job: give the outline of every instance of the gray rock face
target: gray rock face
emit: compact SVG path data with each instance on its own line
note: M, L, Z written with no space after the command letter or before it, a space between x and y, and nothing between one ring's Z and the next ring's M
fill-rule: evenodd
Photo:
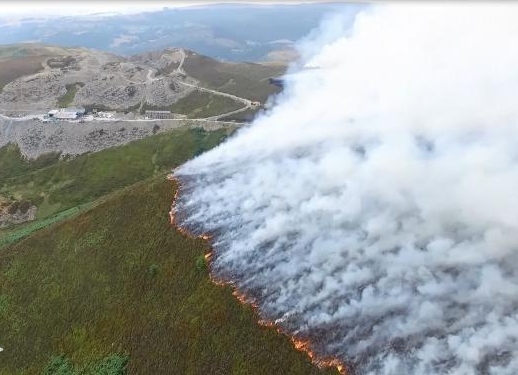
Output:
M181 49L173 49L125 58L104 52L81 49L68 50L70 55L47 58L43 64L43 70L35 74L18 78L4 86L0 94L0 108L3 112L23 110L28 111L48 110L59 105L66 94L70 96L66 101L66 105L75 106L97 106L104 109L123 110L139 108L142 103L147 103L152 106L167 107L193 90L176 82L180 80L193 84L197 81L184 75L179 69L184 55ZM76 92L67 93L67 86L76 88Z
M44 74L39 74L23 79L19 79L6 85L0 94L0 103L5 104L28 106L38 103L37 106L40 107L43 105L52 106L56 104L56 99L66 93L64 75L61 71L53 69Z
M77 105L86 106L94 106L96 105L113 109L122 109L134 107L139 105L141 101L142 91L142 86L130 84L131 85L122 85L114 86L108 79L104 80L102 79L89 82L76 93L74 101Z
M12 225L18 224L34 220L36 216L37 210L36 206L27 201L20 202L14 201L16 202L4 203L0 206L0 228L4 228L8 227Z
M81 123L75 122L61 122L43 123L38 120L16 121L0 119L0 147L12 142L18 144L23 155L29 158L35 158L43 154L53 152L60 152L64 155L77 155L87 152L93 152L115 146L120 145L158 133L183 127L201 127L207 130L214 130L224 127L237 126L232 123L183 119L148 121L134 121L130 119L117 121L93 121Z
M178 85L174 79L167 77L166 78L152 82L149 88L150 95L147 96L147 103L153 106L164 107L169 105L177 101L187 90L183 89L182 86Z

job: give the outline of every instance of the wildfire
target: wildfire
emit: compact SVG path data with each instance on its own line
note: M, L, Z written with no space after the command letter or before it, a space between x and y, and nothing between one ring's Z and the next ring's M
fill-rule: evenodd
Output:
M291 336L291 340L295 348L300 351L306 352L312 361L314 363L320 368L336 367L340 374L346 375L347 373L345 366L339 359L330 357L317 357L311 349L309 341L305 340L301 340Z
M288 336L293 344L295 349L306 353L314 364L320 368L336 368L341 375L347 375L346 365L336 358L328 357L319 357L312 351L310 342L290 335L273 322L265 319L259 319L258 324L275 329L279 333ZM211 236L206 234L195 236L187 230L178 225L175 206L181 189L181 182L172 174L168 174L167 179L174 182L177 187L169 213L171 225L175 227L177 231L192 238L199 238L210 242ZM212 273L209 273L209 277L214 284L220 286L230 286L234 297L242 304L247 304L252 307L257 316L259 316L258 309L258 305L244 293L238 289L232 281L224 280L216 278ZM213 253L211 249L204 256L209 268L213 259Z

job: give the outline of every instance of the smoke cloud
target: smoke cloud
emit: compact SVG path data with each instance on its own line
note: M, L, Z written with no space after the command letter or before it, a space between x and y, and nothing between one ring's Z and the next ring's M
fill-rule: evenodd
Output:
M358 14L351 28L340 26L341 16L327 21L302 44L302 65L318 69L301 69L289 75L285 92L278 97L276 106L222 145L186 163L175 172L183 184L176 208L180 224L197 234L211 233L214 246L213 274L232 282L258 305L261 314L293 334L311 340L315 353L339 357L357 374L518 374L518 7L514 4L439 4L372 6Z

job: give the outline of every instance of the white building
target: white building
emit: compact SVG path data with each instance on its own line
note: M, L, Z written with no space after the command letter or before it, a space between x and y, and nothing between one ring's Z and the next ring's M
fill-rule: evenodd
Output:
M170 112L172 111L160 110L146 110L144 115L148 118L155 119L172 119L174 115Z
M60 109L54 109L49 111L48 113L48 117L52 119L52 118L60 120L74 120L79 118L83 116L86 112L84 108L62 108Z

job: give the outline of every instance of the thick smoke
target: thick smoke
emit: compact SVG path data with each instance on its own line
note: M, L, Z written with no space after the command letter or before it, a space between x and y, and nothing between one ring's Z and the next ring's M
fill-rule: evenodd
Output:
M321 27L321 33L304 42L303 64L319 69L303 69L290 75L285 92L279 97L277 106L219 147L183 165L175 174L184 182L177 207L180 223L197 233L211 233L214 243L213 273L232 282L256 301L262 314L296 336L309 337L317 354L337 356L350 364L357 374L518 374L518 7L510 4L435 4L421 5L396 4L370 8L358 14L351 29L337 27L337 18Z

